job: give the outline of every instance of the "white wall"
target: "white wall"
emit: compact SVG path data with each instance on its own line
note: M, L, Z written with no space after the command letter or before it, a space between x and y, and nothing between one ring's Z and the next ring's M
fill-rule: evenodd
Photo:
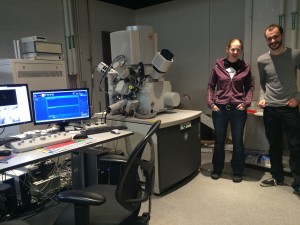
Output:
M259 78L257 66L257 58L262 54L270 50L269 49L265 41L264 32L267 26L272 23L279 23L279 6L280 0L246 0L245 25L245 42L247 43L247 47L245 49L245 59L251 63L251 68L253 75L255 78L255 89L254 100L258 99L259 95L260 86L259 82ZM283 25L285 34L285 43L287 47L291 46L291 37L292 17L291 12L295 10L292 9L293 1L295 0L286 0L284 6L284 21ZM293 47L299 48L299 26L300 18L299 14L296 21L297 27L297 44ZM300 87L300 79L298 73L298 87ZM297 10L298 12L299 5Z
M15 58L13 46L13 40L16 40L22 37L38 35L47 37L49 42L57 42L64 43L64 26L63 21L62 0L45 0L41 1L37 0L1 0L0 3L0 58Z
M137 25L143 25L141 24L153 26L158 36L158 50L165 48L171 51L174 55L174 62L164 78L171 81L173 91L179 92L180 95L189 94L191 97L191 102L183 101L185 108L201 109L201 104L204 100L203 95L209 73L209 35L209 1L202 1L192 0L187 4L183 1L175 1L135 11Z
M158 35L158 49L166 48L174 53L174 62L172 66L165 76L165 80L170 80L172 85L173 91L176 91L183 95L187 93L191 95L191 103L184 98L182 100L184 108L204 111L206 113L211 113L206 104L206 92L207 84L211 69L217 58L226 56L225 50L228 40L234 37L244 38L244 16L245 2L240 0L194 0L184 1L177 0L158 5L138 10L135 11L137 25L149 25L153 26Z
M47 37L48 41L62 43L64 47L65 62L66 60L66 50L64 25L63 0L0 0L0 58L15 58L13 46L13 41L26 36L33 36L37 35ZM84 86L85 84L91 89L92 86L91 81L92 68L98 65L102 60L102 48L101 31L111 31L122 30L129 24L134 24L134 10L105 3L95 0L77 0L78 4L78 24L79 34L78 38L81 46L79 54L80 67L79 75L77 79L78 86ZM93 96L93 104L97 113L99 110L99 103L100 101L103 109L105 108L104 93L99 93L99 75L95 73ZM90 26L88 23L88 12L90 17ZM77 14L75 9L73 13L74 17ZM92 43L91 53L89 43ZM89 3L89 10L87 10L87 3ZM89 25L91 29L91 34L89 31ZM76 21L73 25L77 26Z
M82 86L85 82L91 89L91 76L93 67L97 66L103 59L102 54L102 48L101 31L112 31L123 30L130 25L143 24L153 26L158 35L158 43L159 49L166 48L174 53L174 62L164 79L170 80L174 91L178 92L182 95L190 93L191 101L183 101L183 108L202 110L206 113L210 112L206 105L206 88L209 75L216 58L225 56L225 48L229 39L233 37L239 37L243 39L244 31L244 18L245 0L192 0L186 1L176 0L162 4L138 10L133 10L94 0L78 0L78 10L80 51L80 65L81 71L77 85ZM26 36L39 35L48 37L49 41L64 43L63 5L61 0L0 0L0 58L14 58L12 40ZM104 93L98 91L99 77L95 72L93 103L95 112L99 111L98 103L101 102L101 109L105 108ZM88 11L90 18L91 33L88 31ZM92 53L89 52L89 43L92 43ZM89 2L89 11L86 9Z

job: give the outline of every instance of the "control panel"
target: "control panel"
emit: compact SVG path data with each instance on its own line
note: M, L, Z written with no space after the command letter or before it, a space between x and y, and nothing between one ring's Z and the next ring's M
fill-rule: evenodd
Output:
M23 152L33 150L35 149L53 145L60 143L66 142L72 140L72 134L71 134L64 132L61 132L53 134L49 134L37 137L33 137L29 139L24 139L17 141L11 143L11 147L14 152Z

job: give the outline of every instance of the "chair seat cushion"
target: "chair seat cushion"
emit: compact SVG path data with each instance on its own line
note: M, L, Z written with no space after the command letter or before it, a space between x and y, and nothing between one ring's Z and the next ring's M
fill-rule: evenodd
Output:
M97 206L90 206L90 225L103 225L124 224L135 224L130 220L136 220L136 217L139 211L139 208L133 211L129 211L122 207L117 201L115 197L116 185L106 185L103 184L99 185L94 185L87 188L85 190L99 194L106 197L106 201L103 205ZM54 224L57 225L75 225L74 218L74 209L73 204L68 204L70 205L66 206L57 218Z

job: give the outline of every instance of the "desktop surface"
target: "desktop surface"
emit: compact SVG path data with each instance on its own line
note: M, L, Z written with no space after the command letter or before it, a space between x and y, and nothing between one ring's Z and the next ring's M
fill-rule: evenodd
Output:
M113 134L110 132L101 133L89 135L89 138L78 141L69 141L68 145L63 146L63 143L57 143L57 148L53 148L49 150L49 146L44 148L36 149L19 153L14 153L12 148L12 153L8 160L4 161L0 161L0 173L30 164L45 160L65 154L70 153L75 151L79 151L83 148L90 146L96 145L102 143L113 141L133 134L133 131L121 130L119 134Z
M107 120L130 122L131 123L146 124L150 125L154 123L157 120L161 120L161 122L160 129L168 127L175 125L181 124L200 117L202 113L202 111L191 110L173 109L174 110L169 110L163 113L158 114L156 117L148 119L141 119L133 117L126 117L122 115L107 115Z

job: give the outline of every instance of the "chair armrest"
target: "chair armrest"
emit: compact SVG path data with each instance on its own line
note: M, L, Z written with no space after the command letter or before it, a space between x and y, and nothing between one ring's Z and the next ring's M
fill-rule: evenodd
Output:
M58 195L58 200L62 202L77 204L82 205L101 205L106 202L106 198L105 197L98 194L86 191L76 190L67 190L69 191L60 192Z
M123 164L127 163L128 158L125 156L114 154L108 154L106 155L105 155L101 157L101 161L110 162L125 163Z

